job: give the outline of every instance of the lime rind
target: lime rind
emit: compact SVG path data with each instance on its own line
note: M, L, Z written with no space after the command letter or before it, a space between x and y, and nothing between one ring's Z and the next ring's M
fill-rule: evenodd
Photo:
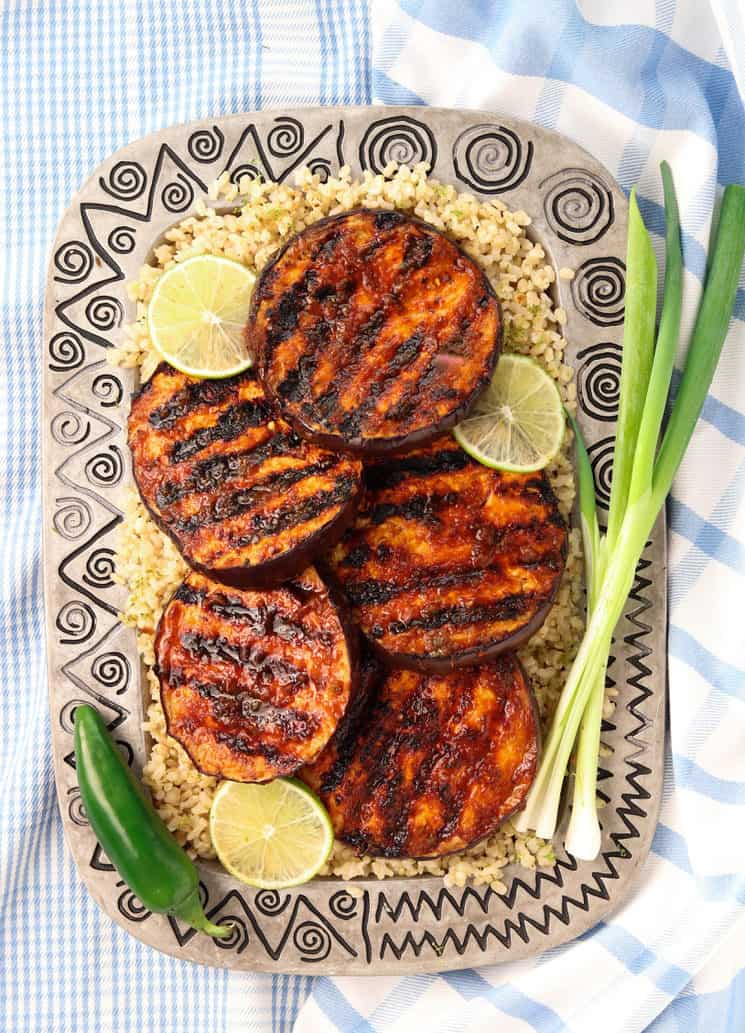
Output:
M263 889L281 889L305 883L315 876L327 861L333 847L334 835L329 816L318 797L299 780L287 778L264 784L223 782L215 795L210 813L210 833L219 859L227 871L246 884Z
M565 420L563 406L556 382L531 357L508 354L501 357L491 381L467 418L454 429L454 436L463 449L473 458L489 468L519 473L535 472L546 467L561 449L565 431Z
M244 334L256 277L247 267L231 259L213 255L197 255L166 270L157 282L148 307L148 329L152 343L162 358L179 371L200 378L220 379L235 375L251 367L253 360L246 346Z

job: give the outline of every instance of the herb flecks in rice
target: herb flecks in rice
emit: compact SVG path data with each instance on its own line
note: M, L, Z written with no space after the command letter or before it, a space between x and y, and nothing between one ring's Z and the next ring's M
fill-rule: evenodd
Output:
M347 166L324 184L306 168L297 171L294 187L242 178L237 188L224 173L209 195L218 205L229 200L235 207L223 215L198 202L197 213L170 230L129 290L137 306L137 321L127 329L125 342L110 355L115 364L138 368L145 379L159 362L148 336L145 312L155 284L165 268L194 255L209 253L237 259L258 273L286 239L321 218L357 207L397 209L413 214L444 231L481 265L500 298L505 319L505 349L535 357L554 379L568 408L575 408L576 390L572 368L564 363L563 310L554 306L549 293L556 276L541 247L525 234L531 218L524 212L511 212L500 200L484 201L428 178L425 164L410 168L391 164L381 176L367 172L354 181ZM155 527L132 488L120 534L116 560L118 577L130 589L123 619L138 631L138 647L147 668L151 699L145 724L153 745L143 776L166 823L194 855L213 857L207 818L217 781L198 772L182 748L167 736L152 665L154 630L164 604L183 576L186 566L168 539ZM463 886L467 879L503 892L502 871L510 862L529 867L554 864L553 846L535 837L516 833L509 820L492 836L462 853L428 861L358 858L350 847L338 842L323 874L349 878L364 876L381 878L426 874L444 876L446 884ZM555 603L543 627L519 653L536 694L544 730L548 724L584 628L580 533L570 532L566 568ZM563 450L547 471L564 516L569 517L574 497L574 480L569 454L571 443L569 433Z

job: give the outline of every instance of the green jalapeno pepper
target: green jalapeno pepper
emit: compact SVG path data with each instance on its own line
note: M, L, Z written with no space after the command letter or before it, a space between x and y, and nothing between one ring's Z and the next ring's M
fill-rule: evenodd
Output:
M169 831L146 796L143 789L123 760L98 712L86 703L76 707L74 734L76 766L81 796L90 825L109 859L129 887L149 911L175 916L214 937L230 935L230 927L213 924L205 915L199 897L197 869Z

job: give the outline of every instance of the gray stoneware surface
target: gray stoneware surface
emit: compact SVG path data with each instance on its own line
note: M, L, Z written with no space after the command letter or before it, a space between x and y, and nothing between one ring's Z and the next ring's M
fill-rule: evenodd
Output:
M220 944L172 919L144 911L99 850L80 804L73 755L72 714L79 700L96 704L137 771L147 748L142 728L144 687L133 633L116 619L124 594L112 579L114 531L121 518L122 494L131 477L125 430L134 375L107 366L106 352L135 313L125 289L162 231L189 214L208 183L223 171L286 180L304 162L323 177L344 165L381 171L388 161L428 161L436 178L532 215L532 231L556 266L576 269L574 281L557 281L558 299L568 313L569 360L576 367L581 421L589 443L601 506L607 503L618 392L623 308L626 199L606 169L573 142L535 126L491 113L427 108L310 108L249 113L177 126L136 141L108 158L76 195L60 224L50 261L44 314L43 381L45 582L50 702L56 782L67 840L82 878L102 908L133 935L166 953L210 965L279 972L373 974L445 970L519 959L573 939L614 910L629 892L650 847L659 805L663 767L666 636L665 535L660 523L646 552L616 639L609 674L620 689L617 710L603 732L614 753L604 760L599 788L604 796L602 853L596 861L577 863L560 848L553 870L506 869L504 896L483 887L445 888L440 878L355 880L360 897L349 895L342 881L326 878L286 892L255 892L210 863L200 865L206 909L213 919L234 918L235 935Z

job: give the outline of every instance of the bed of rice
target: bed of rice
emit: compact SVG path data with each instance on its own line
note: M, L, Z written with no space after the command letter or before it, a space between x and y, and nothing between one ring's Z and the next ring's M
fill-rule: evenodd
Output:
M200 204L198 212L170 231L129 290L137 306L137 321L127 328L124 343L110 354L114 364L140 368L141 378L149 376L158 360L149 341L145 316L147 304L159 275L175 262L202 253L225 255L259 272L284 240L322 217L356 207L393 208L412 213L444 231L481 264L501 300L505 316L505 349L533 355L556 381L566 403L573 409L576 395L572 369L563 363L565 312L554 306L549 292L556 276L542 249L525 234L531 218L524 212L512 212L498 200L484 202L428 177L426 166L390 166L380 175L353 180L347 167L325 183L304 168L297 173L294 186L243 179L236 186L224 174L210 192L216 209ZM218 780L201 774L178 743L167 736L155 677L152 672L154 632L163 606L187 569L172 543L156 528L133 489L127 499L116 554L117 579L129 589L123 620L135 629L151 692L146 724L153 746L144 770L145 781L164 820L193 856L214 857L208 826L209 809ZM465 852L431 861L395 860L356 856L353 850L338 841L324 874L345 878L407 876L423 873L442 876L447 884L463 885L469 878L503 892L502 871L512 861L530 868L554 864L553 844L515 831L508 820L494 835ZM571 530L567 563L557 599L543 627L519 653L537 696L543 727L548 723L583 630L581 548L578 530ZM575 493L568 436L563 451L547 470L564 516L569 517Z

